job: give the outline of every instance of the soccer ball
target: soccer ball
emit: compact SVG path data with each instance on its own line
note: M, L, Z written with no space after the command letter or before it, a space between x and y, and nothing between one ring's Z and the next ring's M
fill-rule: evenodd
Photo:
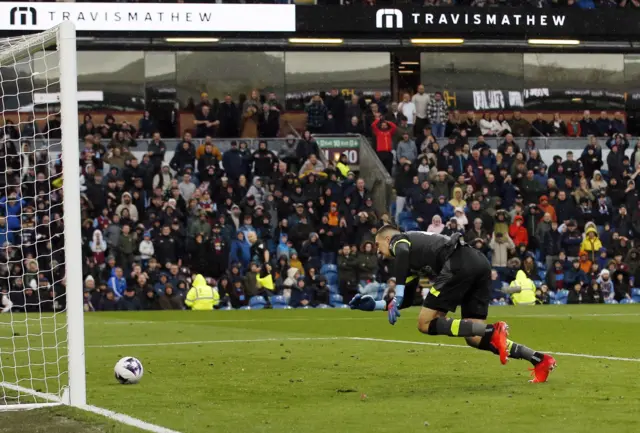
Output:
M133 357L124 357L116 363L114 370L116 380L121 384L135 384L139 382L143 376L144 370L140 361Z

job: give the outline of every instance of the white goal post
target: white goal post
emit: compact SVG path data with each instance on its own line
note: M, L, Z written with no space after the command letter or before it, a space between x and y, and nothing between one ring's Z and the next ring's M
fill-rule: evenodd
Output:
M5 311L0 317L0 411L30 409L53 405L86 406L84 335L81 222L76 51L76 32L72 22L65 22L42 33L0 40L0 93L2 124L0 128L0 233L6 241L0 248L0 311ZM64 242L55 229L63 227ZM46 129L37 127L53 119ZM12 122L15 128L3 127Z

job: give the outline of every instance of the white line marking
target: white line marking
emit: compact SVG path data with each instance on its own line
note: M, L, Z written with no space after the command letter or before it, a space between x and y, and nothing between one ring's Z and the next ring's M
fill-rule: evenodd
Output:
M62 402L59 396L54 394L48 393L44 393L28 388L22 386L7 382L0 382L0 387L2 387L20 393L28 394L37 397L41 399L50 401L55 402Z
M79 409L101 415L116 421L144 430L154 433L181 433L161 426L152 424L130 416L94 406L87 405L81 406L73 406ZM25 394L28 394L46 400L52 401L55 403L40 403L20 405L20 404L0 406L0 411L5 410L28 410L42 408L62 404L59 397L53 394L42 393L28 388L6 382L0 382L0 388L2 387Z
M214 340L194 341L176 342L154 343L128 344L100 345L90 345L85 347L90 348L110 348L133 347L146 347L169 346L194 345L209 344L241 343L264 342L275 342L298 341L312 341L335 340L344 340L350 337L313 337L303 338L305 337L297 338L293 337L291 338L272 338L252 339L230 340Z
M381 342L402 344L446 347L465 349L471 348L471 346L426 342L386 339L358 337L345 337L346 339L360 341L366 341ZM640 362L640 358L631 358L596 355L577 353L551 352L543 351L546 353L560 356L575 357L593 359L599 359L630 362Z
M294 337L290 338L271 338L253 339L231 340L215 340L195 341L177 342L155 343L129 344L101 345L85 346L88 348L109 348L132 347L147 347L170 346L195 345L208 344L226 344L241 343L264 342L308 341L343 341L347 340L402 344L465 349L470 349L470 346L464 345L442 343L401 340L360 337ZM640 358L631 358L577 353L555 352L545 352L553 355L594 359L600 359L616 361L635 362L640 362Z
M154 433L180 433L174 430L146 422L142 420L123 414L111 411L111 410L89 405L79 406L79 409L101 415L124 424Z

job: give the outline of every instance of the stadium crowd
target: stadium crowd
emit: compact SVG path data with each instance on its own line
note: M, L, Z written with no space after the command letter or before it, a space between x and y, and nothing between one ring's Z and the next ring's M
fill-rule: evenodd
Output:
M270 149L264 140L254 150L240 137L275 136L278 132L268 119L282 109L275 94L261 95L257 92L226 116L210 117L212 104L204 94L196 109L194 129L185 130L175 149L168 149L147 112L136 129L109 116L97 127L89 114L79 127L85 143L80 154L84 292L86 311L181 309L344 306L358 291L378 297L393 296L394 282L390 277L389 264L378 260L373 241L377 229L384 223L395 223L405 230L416 229L445 234L462 233L466 242L484 252L493 265L494 304L632 302L638 298L633 282L640 281L640 253L635 241L640 235L640 192L636 179L640 171L640 142L634 144L631 155L622 117L589 122L583 151L554 156L552 161L543 161L533 138L518 144L517 131L554 131L555 123L524 124L517 112L507 123L491 113L488 128L471 113L460 119L450 112L438 93L427 95L421 85L416 94L388 104L379 99L345 101L335 89L323 99L316 95L307 108L308 126L301 138L287 137L281 149ZM46 150L35 151L27 138L37 132L5 125L0 153L2 198L0 202L0 279L3 309L19 311L55 310L64 307L62 191L62 159L51 162ZM324 163L311 133L325 131L327 123L340 132L362 132L368 135L382 163L394 175L396 198L389 213L377 212L367 185L348 168L345 154L339 161ZM492 132L503 137L494 152L483 139ZM215 144L219 136L231 141L224 153ZM521 291L510 296L503 292L504 285L517 285ZM59 132L55 117L47 124L48 134ZM603 147L609 148L604 170ZM145 152L137 159L132 147ZM235 106L228 96L223 105Z

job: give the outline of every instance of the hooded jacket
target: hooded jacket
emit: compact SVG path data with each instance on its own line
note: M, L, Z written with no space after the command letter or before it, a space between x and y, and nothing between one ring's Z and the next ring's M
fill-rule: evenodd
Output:
M186 296L185 303L188 307L195 311L209 311L213 310L214 306L218 304L220 299L218 292L208 285L205 279L201 274L197 274L194 279L192 286Z
M602 243L599 238L597 230L592 226L588 226L585 232L585 237L581 244L580 250L587 253L590 261L594 262L599 251L602 247ZM595 236L592 240L589 237L589 233L593 233Z
M459 207L464 209L466 206L466 202L463 198L463 193L461 188L456 186L453 190L453 198L448 202L455 208Z
M514 220L514 221L509 228L509 235L513 241L516 247L522 244L528 245L528 234L527 230L524 226L524 219L521 215L517 215ZM521 224L519 227L517 224L520 220Z
M128 192L123 192L121 199L121 204L117 207L115 213L120 216L123 210L124 209L128 209L130 217L133 222L137 222L139 218L137 207L134 205L132 195ZM129 204L125 204L124 198L128 196L130 200Z
M510 287L520 287L521 292L512 294L511 298L515 306L516 305L535 305L536 299L535 293L536 291L536 287L532 280L528 278L523 270L519 270L516 275L516 279L511 282Z

